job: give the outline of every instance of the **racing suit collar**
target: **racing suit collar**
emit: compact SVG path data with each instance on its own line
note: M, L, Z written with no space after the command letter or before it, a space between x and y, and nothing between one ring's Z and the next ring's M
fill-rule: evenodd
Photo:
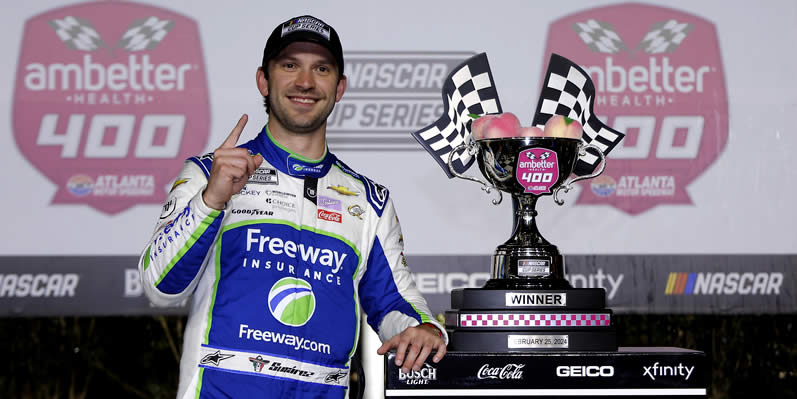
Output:
M300 155L293 152L278 142L271 134L266 123L263 129L253 141L257 143L256 148L249 148L255 153L259 152L267 162L282 172L291 176L302 177L308 176L317 178L325 176L336 160L334 154L330 153L326 147L323 156L319 159L311 159Z

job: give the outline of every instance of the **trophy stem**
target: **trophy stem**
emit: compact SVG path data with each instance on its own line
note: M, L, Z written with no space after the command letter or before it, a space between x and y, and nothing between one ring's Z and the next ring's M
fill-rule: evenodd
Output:
M536 204L539 197L532 195L522 195L512 194L512 200L514 219L514 224L512 236L505 244L518 243L541 245L551 245L540 233L537 227L536 220L538 213L536 210Z
M508 289L524 289L528 288L561 289L571 288L570 284L564 277L564 261L556 246L547 241L539 232L536 222L536 204L539 196L535 195L513 193L512 197L514 220L512 236L508 241L498 247L492 259L492 268L491 279L486 283L485 288Z

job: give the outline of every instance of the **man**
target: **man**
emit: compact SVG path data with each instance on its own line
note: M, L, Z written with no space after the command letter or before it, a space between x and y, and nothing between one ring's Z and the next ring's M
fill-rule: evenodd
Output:
M156 305L173 305L193 296L184 342L178 397L275 397L344 397L348 385L349 361L357 346L360 305L383 342L378 354L397 348L397 366L418 371L431 351L436 351L433 361L438 362L445 355L447 338L441 325L435 321L406 268L400 227L388 190L352 170L326 150L326 120L346 89L342 48L334 28L311 16L302 16L278 25L267 41L261 66L256 73L257 86L264 99L270 121L256 138L236 148L237 141L248 119L245 114L215 153L189 159L172 187L154 235L141 257L139 268L147 295Z

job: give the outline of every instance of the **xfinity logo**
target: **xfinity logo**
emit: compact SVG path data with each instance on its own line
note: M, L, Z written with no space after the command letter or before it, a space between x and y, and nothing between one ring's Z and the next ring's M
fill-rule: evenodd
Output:
M673 376L678 377L684 377L684 380L688 380L696 366L687 367L680 363L676 366L667 366L659 365L658 361L651 366L647 367L643 366L643 376L647 376L655 381L657 377Z
M477 374L477 378L482 379L501 379L503 380L508 379L519 380L523 378L523 373L522 368L524 368L526 364L511 364L511 363L501 367L492 367L488 364L484 364L479 370Z
M605 274L601 268L598 268L595 274L567 274L566 278L574 288L602 288L606 289L607 297L608 300L612 300L615 296L619 287L623 280L624 274L613 275L611 274Z
M556 375L559 377L610 377L614 376L614 370L613 366L560 366L556 368Z

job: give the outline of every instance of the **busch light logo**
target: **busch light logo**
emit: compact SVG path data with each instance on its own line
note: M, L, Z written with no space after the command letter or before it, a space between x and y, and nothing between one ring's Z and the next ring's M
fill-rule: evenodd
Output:
M139 203L163 203L176 159L184 159L203 150L209 135L209 106L204 64L197 25L193 20L170 11L146 5L115 2L96 2L61 8L35 16L26 22L17 69L13 111L13 132L17 146L31 164L58 187L52 202L60 204L85 204L113 215Z
M306 324L312 316L316 307L316 300L310 284L304 280L292 277L286 277L276 282L272 287L269 293L268 300L269 309L274 318L286 325L296 327Z
M591 9L559 19L550 25L545 60L553 53L559 53L576 62L588 72L596 87L594 107L597 116L611 127L626 133L626 137L611 153L602 179L597 179L578 197L577 204L609 204L634 216L660 204L691 204L685 188L717 160L728 142L728 106L725 80L716 29L712 22L677 10L642 4L623 4Z
M391 151L424 150L407 132L415 131L434 123L444 111L440 95L444 81L453 68L475 54L471 52L405 52L350 51L345 53L346 63L347 87L346 95L335 107L327 123L328 143L338 151L363 151L382 150Z
M525 192L537 195L544 193L550 193L550 188L557 182L559 175L558 160L556 152L543 148L531 148L521 152L518 156L518 163L516 169L516 177L518 182L525 188Z

